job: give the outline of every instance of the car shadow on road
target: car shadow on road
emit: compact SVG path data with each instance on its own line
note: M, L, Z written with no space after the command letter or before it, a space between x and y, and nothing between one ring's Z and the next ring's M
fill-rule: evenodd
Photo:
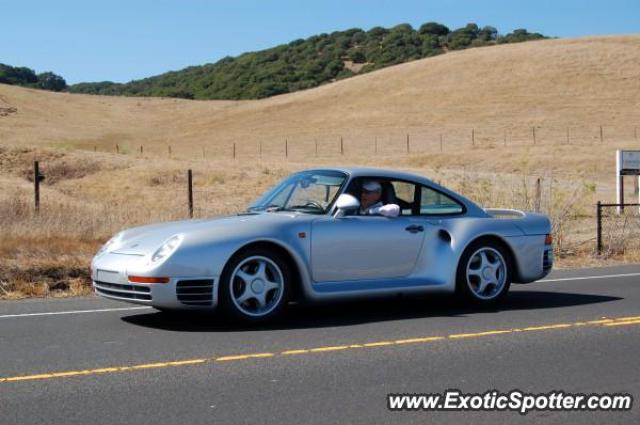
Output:
M540 310L617 301L622 298L609 296L545 291L512 291L506 302L497 307L489 309L466 306L451 297L440 296L420 297L400 297L312 304L291 304L280 318L267 323L246 325L232 322L220 314L180 312L172 313L156 312L124 316L122 320L133 325L162 330L189 332L223 332L260 331L333 327L346 326L369 323L433 317L463 317L481 313L496 313L501 311Z

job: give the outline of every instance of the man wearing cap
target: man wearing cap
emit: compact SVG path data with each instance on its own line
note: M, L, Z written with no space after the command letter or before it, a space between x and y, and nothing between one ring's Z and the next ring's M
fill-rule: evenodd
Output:
M363 183L362 188L359 215L380 215L388 217L398 217L400 210L399 205L391 204L384 205L380 199L382 194L382 186L378 181L372 180L368 180Z

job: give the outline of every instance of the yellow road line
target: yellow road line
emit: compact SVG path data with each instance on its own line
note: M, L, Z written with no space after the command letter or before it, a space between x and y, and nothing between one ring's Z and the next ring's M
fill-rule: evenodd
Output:
M253 358L259 358L272 357L276 354L272 353L259 353L255 354L252 354L238 355L219 357L212 360L219 361L228 361L243 360Z
M530 326L522 328L500 329L466 333L461 333L439 336L431 336L402 339L391 341L376 341L351 344L294 349L273 353L269 352L261 353L252 353L205 358L179 360L151 363L71 371L66 371L7 377L0 377L0 383L43 380L50 379L129 372L133 371L205 364L215 362L230 362L244 360L331 352L357 349L396 346L411 344L425 344L445 340L453 341L457 340L510 334L575 328L594 327L604 327L640 325L640 316L628 316L617 318L603 318L595 320Z
M279 354L283 355L294 355L308 353L309 351L310 350L302 349L298 349L296 350L292 350L284 351Z
M601 324L608 323L613 321L613 319L602 319L598 320L594 320L585 322L587 324Z
M640 319L636 319L638 320L621 321L617 321L612 323L608 323L603 326L605 326L609 327L614 326L618 326L633 325L640 324Z
M394 341L394 343L399 345L402 344L423 343L437 341L445 339L444 337L439 336L436 336L432 337L424 337L407 339Z
M453 339L466 338L471 338L485 336L503 334L508 333L512 333L516 330L510 329L508 330L499 330L480 332L474 333L456 334L450 335L447 337Z
M309 349L309 352L321 352L332 351L345 350L351 348L348 346L327 346L325 347L321 347Z
M617 321L627 321L636 320L640 320L640 316L630 316L626 317L623 317L614 319Z
M377 342L365 343L361 345L364 347L376 347L393 345L395 343L391 341L379 341L381 342Z

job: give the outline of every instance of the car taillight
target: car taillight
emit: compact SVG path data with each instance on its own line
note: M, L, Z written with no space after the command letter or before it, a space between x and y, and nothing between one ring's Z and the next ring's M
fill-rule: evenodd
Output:
M545 238L545 245L552 245L553 243L553 236L551 234L547 234Z

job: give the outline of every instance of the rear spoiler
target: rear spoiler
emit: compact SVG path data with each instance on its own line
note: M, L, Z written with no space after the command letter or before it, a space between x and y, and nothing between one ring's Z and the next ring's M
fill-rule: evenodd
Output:
M486 208L484 210L490 217L503 220L513 220L513 224L519 228L525 235L546 235L551 233L551 223L549 219L545 214L537 213L524 212L520 210L512 209Z
M485 208L484 211L491 216L497 218L524 218L527 214L520 210L514 209L492 208Z

